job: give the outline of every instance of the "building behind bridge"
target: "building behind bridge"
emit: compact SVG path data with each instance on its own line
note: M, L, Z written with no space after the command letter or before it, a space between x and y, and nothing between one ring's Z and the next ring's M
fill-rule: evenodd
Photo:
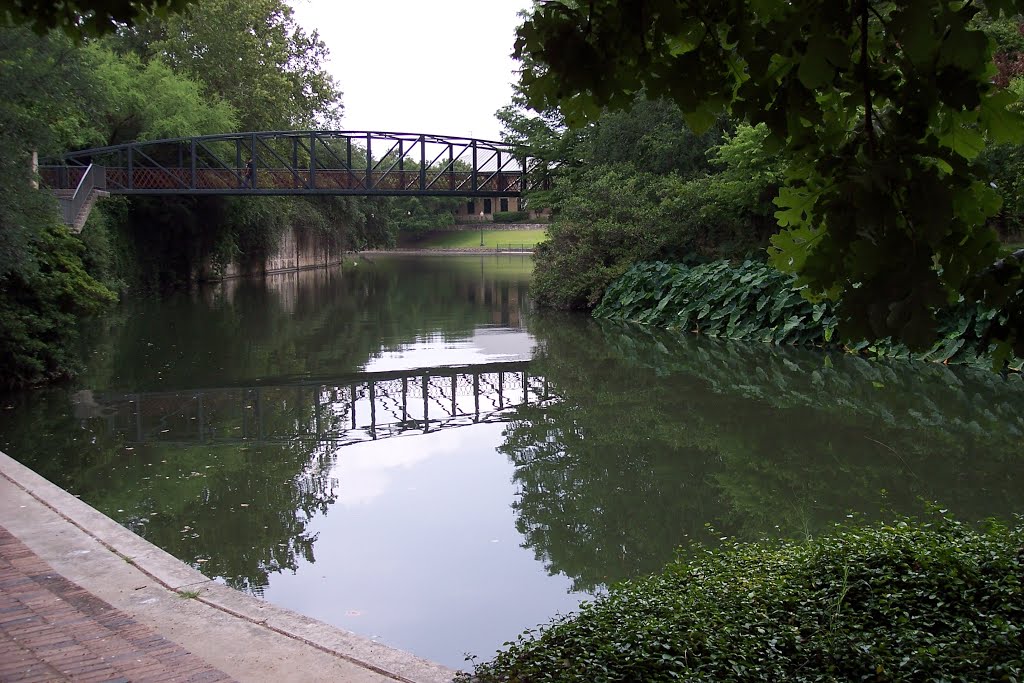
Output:
M466 198L459 206L454 215L455 223L468 223L493 222L495 213L527 211L529 215L527 220L541 222L546 222L550 213L548 209L537 211L530 210L525 207L522 198L516 197L477 197L473 198Z

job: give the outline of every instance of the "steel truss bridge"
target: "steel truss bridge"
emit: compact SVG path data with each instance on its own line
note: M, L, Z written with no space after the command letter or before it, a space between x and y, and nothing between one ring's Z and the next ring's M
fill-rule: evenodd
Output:
M142 444L221 444L337 446L410 434L420 434L474 424L501 421L503 412L522 405L541 405L558 399L549 393L546 378L529 375L529 360L458 367L442 367L405 371L364 373L325 380L267 386L136 393L79 392L75 409L76 417L104 420L110 432L121 435L127 442Z
M199 136L130 143L70 152L39 167L41 182L55 192L71 193L88 180L89 187L115 194L156 195L391 195L516 197L547 182L542 168L522 151L506 143L471 138L395 132L341 131L266 131Z

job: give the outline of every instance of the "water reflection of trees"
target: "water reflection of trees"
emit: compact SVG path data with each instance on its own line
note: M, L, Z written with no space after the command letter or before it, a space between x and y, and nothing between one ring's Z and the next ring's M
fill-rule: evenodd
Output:
M512 413L501 449L515 465L517 523L527 542L552 571L565 572L582 590L658 569L688 537L711 541L721 536L813 533L853 510L875 515L882 507L914 512L921 498L941 501L967 519L1021 510L1020 441L1024 428L1022 383L930 365L881 364L759 345L736 345L575 318L543 318L530 320L530 330L542 344L521 388L542 386L561 400L521 406ZM341 432L352 413L336 412L338 426L325 425L315 402L302 400L319 382L278 390L267 386L275 376L327 377L353 373L374 355L430 334L458 340L478 326L521 324L527 274L492 272L470 257L453 273L450 261L363 264L340 273L311 271L280 292L267 283L237 283L237 290L136 311L110 326L104 356L85 379L94 388L137 390L224 386L229 390L202 408L223 413L182 412L172 421L173 402L195 397L161 396L145 432L176 438L204 419L216 420L218 435L242 434L258 413L264 421L257 433L277 440L238 444L203 437L192 443L130 442L132 431L107 415L72 414L66 393L46 391L8 400L13 409L0 412L0 447L165 549L238 586L258 591L272 573L315 560L311 521L334 502L339 485L330 478L338 441L321 442L321 431Z
M169 553L199 567L209 576L223 577L230 586L259 592L272 572L297 568L300 560L314 561L315 534L308 532L309 522L335 502L337 483L330 475L334 460L333 449L302 443L281 443L247 446L200 443L188 446L162 443L129 443L122 432L101 417L69 420L67 397L59 391L21 397L17 421L4 424L5 450L51 481L72 492ZM33 443L46 443L44 448L33 447Z
M256 387L145 392L78 392L74 412L78 425L67 420L61 405L47 401L19 414L36 416L20 433L40 433L63 438L61 452L75 455L69 461L42 457L26 462L55 482L82 495L92 504L157 545L234 586L260 593L272 572L297 569L300 561L313 562L316 536L307 529L315 516L325 514L343 485L330 475L345 445L415 433L425 433L502 420L507 409L527 403L542 404L548 400L543 378L531 377L529 360L464 366L351 374L331 379ZM11 452L32 453L32 449L18 444ZM76 444L83 436L88 445Z
M313 562L316 537L309 524L336 500L339 483L331 477L345 414L316 414L323 402L300 400L296 393L314 391L315 383L274 391L272 378L353 376L374 355L430 335L460 340L481 326L523 326L530 261L471 257L453 261L377 258L335 270L314 270L256 280L238 280L159 303L135 301L95 330L89 370L80 382L90 389L123 389L118 395L159 390L151 414L140 410L141 430L126 429L97 391L73 408L66 391L37 392L8 398L0 418L0 446L26 464L177 557L200 566L206 574L224 578L230 585L259 592L273 572L296 569L302 561ZM203 406L204 413L181 411L195 396L168 389L214 386L228 387ZM230 440L258 416L261 432L279 439ZM203 421L216 425L221 441L196 426ZM258 393L277 409L259 410ZM159 438L139 441L139 430ZM201 435L193 441L177 437L185 433ZM320 389L330 393L329 380ZM169 444L158 437L176 437Z
M943 366L897 363L882 364L761 345L737 345L619 325L541 318L530 326L541 343L532 371L545 375L560 404L519 409L509 427L502 450L516 466L518 525L527 542L552 570L566 573L582 590L655 570L670 558L675 547L694 537L709 542L724 534L753 538L769 535L797 536L818 531L852 511L874 517L884 509L913 513L921 510L922 500L940 500L966 519L1012 515L1024 501L1019 482L1024 469L1018 443L1024 428L1024 386L985 372L953 371Z
M88 374L82 380L87 386L144 390L176 384L184 387L237 385L277 377L335 375L358 370L370 358L428 335L459 340L482 326L522 327L528 306L527 292L531 263L520 255L512 262L488 256L447 259L379 257L350 262L340 269L319 269L277 275L261 280L235 280L160 302L134 300L109 319L96 337Z

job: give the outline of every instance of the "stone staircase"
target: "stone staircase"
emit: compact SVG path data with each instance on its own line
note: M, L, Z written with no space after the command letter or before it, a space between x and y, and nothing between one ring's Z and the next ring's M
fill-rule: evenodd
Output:
M84 227L92 208L99 199L107 197L111 194L106 190L93 189L87 196L81 207L68 226L73 233L80 233Z
M60 202L64 221L70 231L77 234L82 231L92 208L99 199L110 195L105 189L105 171L103 167L90 165L75 190L65 189L57 189L53 191Z

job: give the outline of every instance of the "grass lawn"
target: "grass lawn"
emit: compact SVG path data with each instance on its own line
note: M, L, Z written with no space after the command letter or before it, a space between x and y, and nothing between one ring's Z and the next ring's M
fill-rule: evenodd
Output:
M421 239L413 241L400 239L399 246L403 247L436 249L441 248L463 248L480 247L481 241L481 231L476 228L456 231L437 231L426 235ZM533 245L546 239L545 229L509 230L494 230L485 228L482 233L484 248L494 249L499 245Z

